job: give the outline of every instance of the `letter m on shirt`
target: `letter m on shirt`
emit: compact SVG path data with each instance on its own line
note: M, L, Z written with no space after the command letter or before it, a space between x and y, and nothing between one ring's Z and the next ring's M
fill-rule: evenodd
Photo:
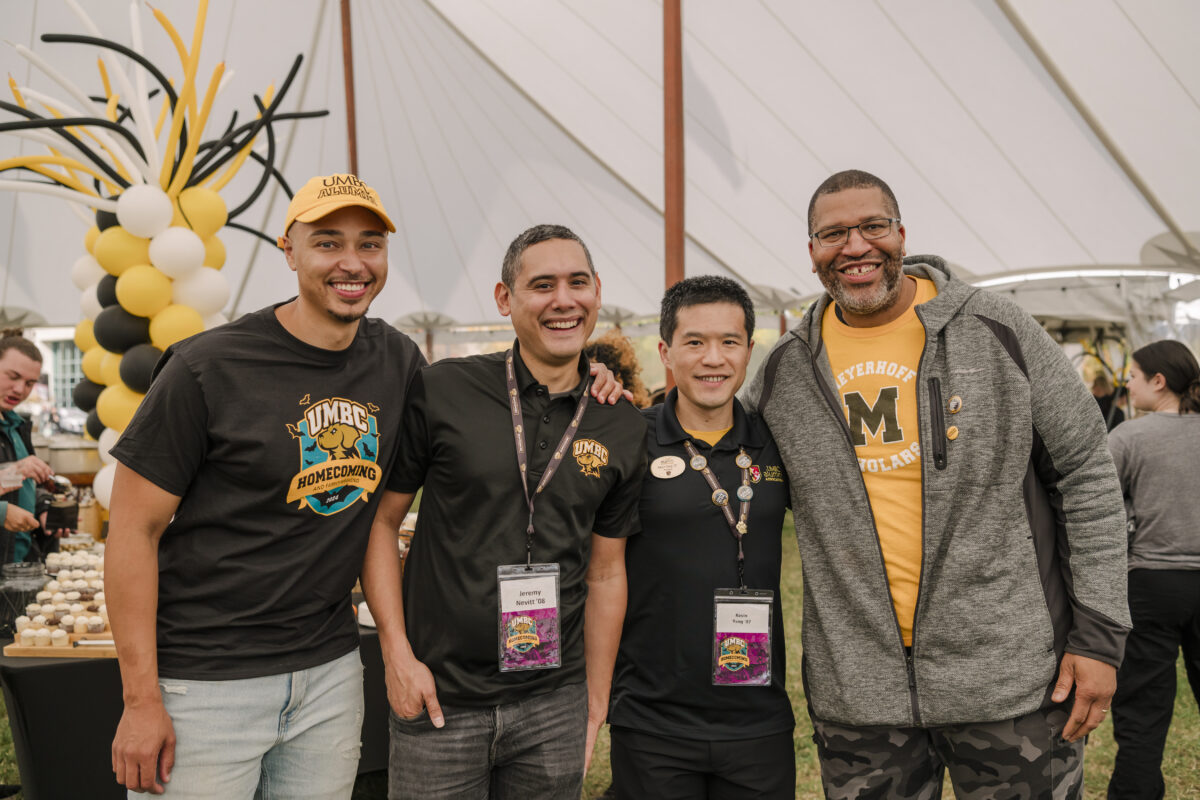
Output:
M874 406L869 406L860 392L848 392L842 397L848 413L848 422L854 446L859 447L867 445L867 431L873 436L878 436L881 426L883 431L882 443L892 443L902 441L904 437L898 421L898 387L885 387L880 390Z

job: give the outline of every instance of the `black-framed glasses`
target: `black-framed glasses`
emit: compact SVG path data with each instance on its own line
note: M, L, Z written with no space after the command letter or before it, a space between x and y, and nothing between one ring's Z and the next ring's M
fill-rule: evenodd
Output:
M879 239L888 235L892 230L893 225L900 222L900 218L872 218L854 226L835 226L820 230L810 236L823 246L828 247L842 246L847 242L851 230L858 229L863 238L869 240Z

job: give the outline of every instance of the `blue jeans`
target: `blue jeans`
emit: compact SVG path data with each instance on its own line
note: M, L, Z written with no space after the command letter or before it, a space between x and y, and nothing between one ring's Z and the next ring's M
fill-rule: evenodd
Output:
M357 649L333 661L302 671L248 679L221 681L160 679L163 700L176 734L176 759L164 797L181 800L221 798L225 800L339 800L352 795L360 753L363 710L362 666ZM147 795L129 792L129 798L143 798Z
M512 798L537 798L541 800L578 800L582 790L588 705L586 684L574 684L509 704L480 708L442 706L446 726L434 729L425 710L412 720L390 715L389 800L508 800Z

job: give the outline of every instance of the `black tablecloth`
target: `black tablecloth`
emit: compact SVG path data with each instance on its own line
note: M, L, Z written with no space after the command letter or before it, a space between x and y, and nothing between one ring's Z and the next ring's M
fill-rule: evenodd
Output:
M111 766L111 743L122 712L122 694L118 666L115 659L19 658L0 656L0 676L25 800L59 800L77 798L125 800L126 791L115 782ZM364 668L365 713L363 723L360 773L386 769L388 754L387 702L378 634L372 629L360 628L360 650Z

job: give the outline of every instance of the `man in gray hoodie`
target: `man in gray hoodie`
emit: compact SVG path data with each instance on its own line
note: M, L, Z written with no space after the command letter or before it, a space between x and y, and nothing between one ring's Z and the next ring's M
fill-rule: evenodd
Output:
M1032 318L1009 301L954 279L938 256L905 257L905 231L894 194L882 179L851 170L830 176L814 193L808 213L812 265L827 291L776 346L743 397L762 413L778 443L788 475L804 574L803 673L827 797L939 798L946 768L959 796L1079 797L1084 738L1107 713L1129 623L1125 592L1125 527L1121 496L1098 408L1063 352Z

